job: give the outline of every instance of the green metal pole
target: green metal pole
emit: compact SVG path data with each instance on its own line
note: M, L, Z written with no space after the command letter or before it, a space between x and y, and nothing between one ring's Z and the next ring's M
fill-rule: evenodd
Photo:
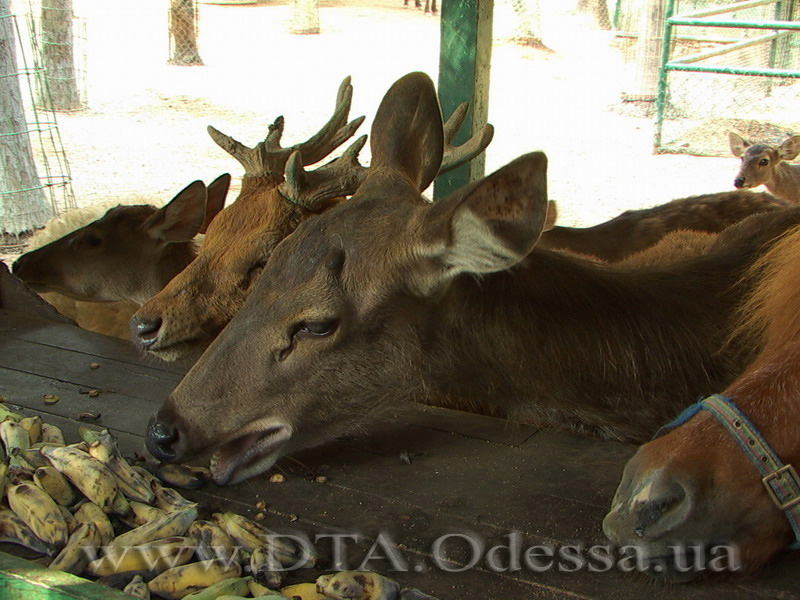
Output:
M657 110L656 129L654 140L654 152L659 153L662 146L662 132L667 96L667 79L668 73L666 68L671 52L672 26L670 22L675 6L675 0L667 0L667 5L665 11L665 20L660 69L659 73L658 92L656 103Z
M445 118L449 117L459 104L466 101L471 104L464 124L453 142L458 146L487 124L492 32L493 0L443 0L441 8L441 36L439 78L439 98ZM433 197L439 198L483 176L485 171L485 156L481 154L469 163L436 179Z

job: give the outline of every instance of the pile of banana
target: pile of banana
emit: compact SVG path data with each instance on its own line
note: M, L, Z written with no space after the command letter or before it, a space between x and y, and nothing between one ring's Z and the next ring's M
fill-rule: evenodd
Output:
M207 480L206 470L182 465L164 465L156 470L158 477L143 467L129 464L119 451L115 438L106 430L78 429L83 441L67 445L60 428L43 422L40 416L26 417L0 403L0 493L0 542L18 544L46 557L48 567L91 578L121 590L135 598L148 599L152 596L170 600L235 600L241 598L320 600L436 600L413 588L401 589L397 583L374 572L345 571L319 577L315 583L297 584L281 588L286 567L313 566L316 559L288 540L278 537L255 521L231 512L215 513L207 520L198 520L197 505L163 483L194 489Z

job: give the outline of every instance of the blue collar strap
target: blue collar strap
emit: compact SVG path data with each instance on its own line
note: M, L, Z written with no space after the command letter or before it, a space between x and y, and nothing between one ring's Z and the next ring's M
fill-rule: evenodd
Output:
M715 394L685 409L674 421L658 430L656 438L685 423L702 410L709 412L725 427L758 470L762 476L762 482L770 498L779 510L784 511L792 527L796 540L789 549L800 549L800 478L792 464L784 464L749 419L740 411L731 398L719 394Z

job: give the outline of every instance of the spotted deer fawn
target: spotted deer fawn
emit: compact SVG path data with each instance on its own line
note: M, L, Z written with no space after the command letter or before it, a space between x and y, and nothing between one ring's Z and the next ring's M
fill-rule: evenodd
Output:
M794 159L800 152L800 135L795 135L789 138L777 147L761 143L750 143L737 134L729 132L730 147L733 155L742 159L742 165L734 181L734 186L739 189L746 188L752 188L762 184L774 195L795 204L800 204L800 164L792 164L785 162Z

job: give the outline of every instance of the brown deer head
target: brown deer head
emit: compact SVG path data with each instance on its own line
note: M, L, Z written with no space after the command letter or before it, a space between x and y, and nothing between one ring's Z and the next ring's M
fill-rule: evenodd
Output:
M210 447L217 448L211 465L217 483L234 483L269 468L278 457L291 450L314 445L353 429L404 393L409 399L424 397L424 358L427 322L441 317L427 308L434 305L460 273L481 274L508 269L523 259L539 237L547 213L546 160L541 152L524 156L487 178L431 205L420 195L440 170L445 140L442 119L433 84L425 74L413 73L397 81L384 97L371 130L372 165L363 184L352 198L307 221L274 249L243 308L217 338L162 407L148 429L148 447L159 459L176 460Z
M321 212L344 197L353 193L364 180L368 170L358 164L358 154L366 140L366 135L356 140L341 157L313 171L306 171L302 166L319 161L350 137L364 117L346 123L352 96L352 87L348 77L340 86L334 115L321 131L306 142L284 149L279 143L283 127L282 117L275 121L265 141L250 149L211 128L210 133L217 143L241 162L246 170L239 199L215 219L206 236L203 248L193 264L139 311L132 320L133 335L143 349L165 360L199 355L243 305L273 249L307 217ZM465 102L453 113L444 130L445 157L437 172L445 172L465 163L484 150L491 140L494 131L489 124L463 145L455 147L451 143L466 115L468 106Z
M13 273L37 292L57 292L81 301L108 302L128 300L141 304L157 293L196 256L195 236L205 231L211 221L223 208L231 177L225 173L207 187L200 180L190 184L161 209L151 205L119 206L111 209L101 218L55 241L20 257L13 265Z

